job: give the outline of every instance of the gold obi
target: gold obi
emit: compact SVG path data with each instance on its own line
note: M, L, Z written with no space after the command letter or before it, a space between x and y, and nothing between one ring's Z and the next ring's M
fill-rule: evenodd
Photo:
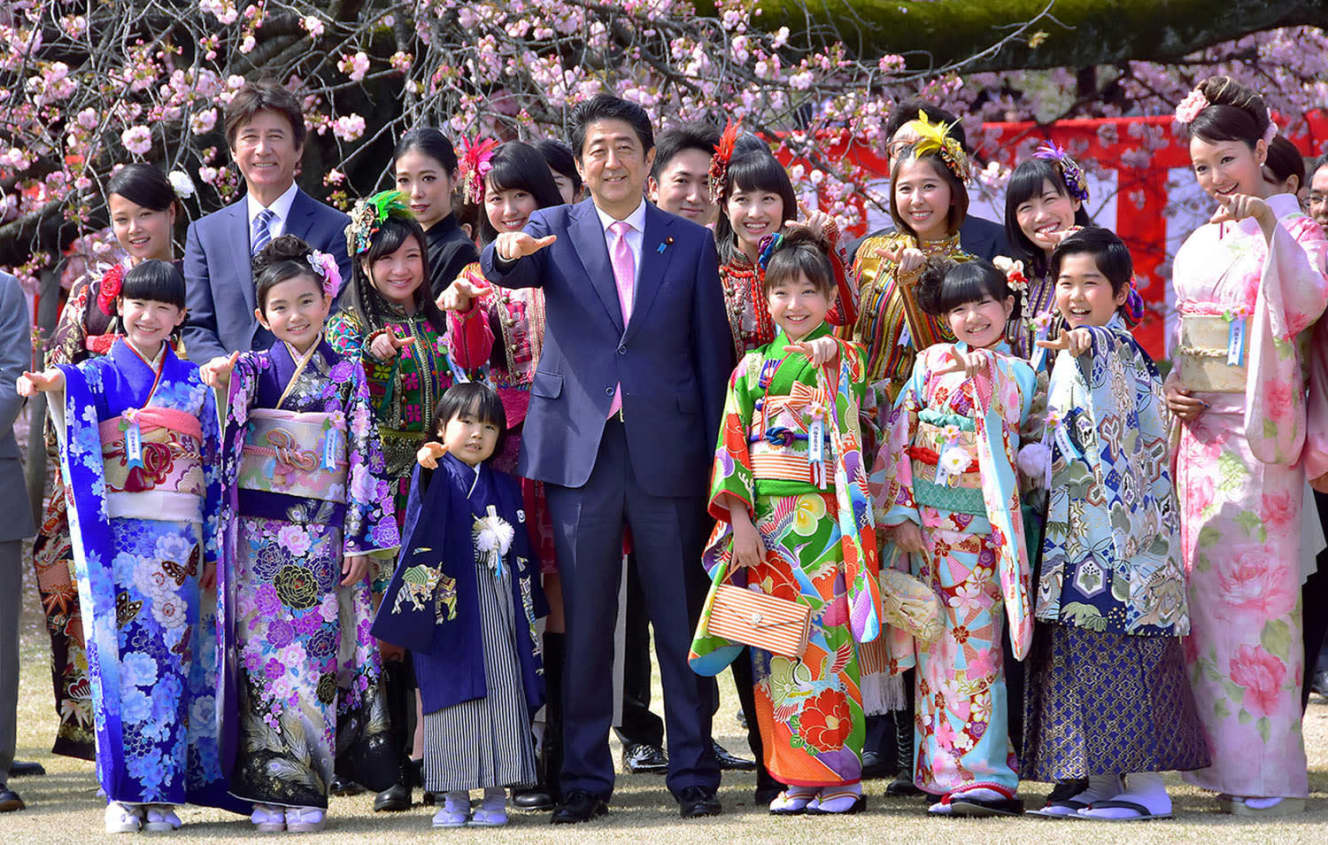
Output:
M937 484L938 469L941 459L949 449L961 449L968 459L967 465L961 473L949 474L944 486L974 489L980 489L982 485L981 474L976 464L977 449L975 431L959 429L956 434L946 432L947 427L919 420L913 446L909 449L914 480Z
M1220 315L1181 314L1180 341L1176 351L1176 362L1182 384L1189 390L1201 392L1228 393L1244 393L1247 385L1247 372L1245 362L1248 357L1248 326L1244 340L1240 365L1228 364L1228 346L1232 322Z

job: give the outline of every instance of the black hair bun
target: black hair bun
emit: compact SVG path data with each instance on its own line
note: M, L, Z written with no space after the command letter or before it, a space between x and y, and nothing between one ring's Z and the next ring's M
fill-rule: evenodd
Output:
M253 257L253 272L255 276L268 267L287 261L306 261L310 255L312 251L308 244L296 235L284 234L273 239Z
M937 255L928 258L922 270L914 293L919 306L927 314L936 315L942 313L940 306L941 293L948 273L956 266L956 262L943 255Z

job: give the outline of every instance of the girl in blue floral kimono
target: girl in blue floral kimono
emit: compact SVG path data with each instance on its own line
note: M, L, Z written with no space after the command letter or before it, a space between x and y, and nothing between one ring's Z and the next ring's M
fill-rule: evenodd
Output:
M1158 370L1128 330L1142 310L1131 288L1132 261L1116 234L1091 226L1064 239L1051 256L1056 305L1067 327L1055 341L1039 341L1056 354L1050 378L1046 440L1051 443L1050 496L1036 606L1036 629L1028 661L1023 764L1026 779L1059 781L1040 815L1130 821L1171 816L1171 804L1159 772L1196 770L1209 764L1209 753L1187 675L1181 637L1190 632L1185 576L1179 552L1179 516L1169 467L1168 414Z
M234 615L238 684L238 749L230 787L235 794L256 803L251 819L259 831L316 831L323 827L334 763L344 777L374 789L385 789L397 781L401 762L390 744L379 652L368 631L372 616L367 568L369 555L392 556L400 543L363 367L335 352L321 335L332 295L340 281L335 261L291 234L273 239L253 261L259 320L279 341L269 349L219 358L203 367L203 380L222 391L225 497L225 563Z
M423 701L425 789L444 794L443 806L433 818L433 827L498 826L507 823L506 788L534 785L536 777L531 717L544 703L545 684L537 619L548 612L539 581L540 561L533 556L520 486L513 477L492 468L489 462L507 428L500 397L487 386L472 382L451 386L439 402L430 428L438 439L422 445L412 483L399 562L377 614L371 633L382 640L410 650ZM471 809L469 790L484 789L483 803Z
M26 397L40 390L54 393L51 414L59 439L92 689L98 779L107 796L106 832L171 831L181 826L171 806L188 802L240 810L245 806L227 795L225 753L221 747L220 667L225 664L224 608L217 605L217 567L221 502L218 419L212 392L200 381L196 366L177 357L167 341L185 317L185 283L180 271L168 262L148 259L126 273L115 302L125 333L105 356L20 377L17 388Z

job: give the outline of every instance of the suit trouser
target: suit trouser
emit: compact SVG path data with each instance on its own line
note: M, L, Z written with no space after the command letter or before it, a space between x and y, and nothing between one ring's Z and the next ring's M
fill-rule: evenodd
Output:
M715 681L692 673L686 658L707 585L700 559L705 537L703 497L659 497L645 491L631 465L623 424L614 419L606 423L593 471L585 484L576 488L546 485L563 590L566 623L564 671L564 756L561 787L563 794L580 789L606 799L613 792L614 770L608 741L613 709L612 656L621 574L621 539L627 526L631 531L649 619L653 627L663 689L669 760L668 787L675 796L687 786L718 787L719 769L709 744Z
M6 785L9 768L13 761L16 748L16 729L19 677L19 620L22 598L22 582L20 569L21 540L0 541L0 788Z

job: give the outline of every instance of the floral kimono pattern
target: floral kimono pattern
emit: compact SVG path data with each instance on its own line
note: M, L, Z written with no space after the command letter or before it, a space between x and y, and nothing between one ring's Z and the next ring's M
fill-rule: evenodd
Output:
M988 363L984 373L970 379L962 373L934 374L952 364L951 349L967 351L963 343L932 346L920 354L891 414L872 476L880 523L892 527L908 521L920 526L927 552L913 557L912 573L935 590L941 601L944 631L930 646L916 646L915 783L926 792L939 795L984 782L1012 790L1017 786L1014 751L1009 741L1002 641L1004 619L1008 617L1015 658L1022 659L1031 641L1030 575L1014 466L1020 427L1030 410L1035 379L1029 364L1010 355L1006 345L982 352Z
M1266 200L1279 218L1270 244L1254 219L1202 226L1187 239L1176 258L1173 274L1181 326L1176 358L1181 381L1209 405L1197 418L1181 426L1176 468L1182 556L1189 579L1190 636L1185 644L1195 696L1213 757L1213 765L1185 777L1210 790L1241 796L1305 797L1308 787L1299 695L1303 669L1300 593L1300 521L1306 474L1299 461L1306 434L1301 336L1321 316L1328 294L1325 265L1328 244L1320 227L1301 212L1294 196L1276 195ZM1201 336L1215 326L1217 338Z
M240 356L232 375L224 422L228 586L237 599L234 629L239 677L239 748L231 789L236 795L264 804L325 807L335 759L347 777L376 790L394 784L399 764L389 738L378 651L369 632L372 621L369 579L341 587L344 555L389 554L400 544L363 370L321 342L300 359L284 343Z
M354 313L340 310L330 318L326 330L327 341L338 354L363 364L386 465L386 477L392 487L394 509L398 530L402 528L416 452L442 394L454 381L444 336L422 315L408 315L397 309L393 317L376 328L369 327ZM403 346L394 361L379 361L370 354L369 347L375 335L388 330L411 341ZM392 566L375 558L373 568L374 591L381 593L392 573Z
M52 645L52 677L59 723L52 752L88 760L94 759L94 739L91 695L77 586L74 576L74 554L70 536L63 475L56 471L32 552L37 584ZM45 367L76 364L94 356L104 355L118 336L115 318L100 310L98 296L102 277L85 276L74 282L46 351ZM48 461L59 466L58 442L52 430L48 437ZM123 274L123 268L118 266L106 272Z
M781 331L771 343L747 355L733 372L719 437L711 489L711 512L718 521L703 558L713 581L691 649L690 664L699 674L716 675L741 652L742 646L708 633L707 622L717 586L727 577L742 586L810 606L812 610L811 640L801 660L752 649L757 715L768 770L782 783L812 787L860 781L865 724L859 683L858 646L880 635L878 571L870 497L861 456L858 412L865 385L861 350L842 341L837 363L818 370L800 353L785 354L788 339ZM727 511L716 504L727 493L751 508L767 554L760 566L728 575L732 533ZM829 326L822 324L807 339L830 335Z
M222 673L227 652L224 602L220 607L198 584L205 567L217 562L221 495L217 417L212 394L199 380L196 367L164 348L156 365L149 364L123 340L116 340L106 356L60 367L66 380L64 403L52 402L53 421L58 434L85 635L96 738L98 779L110 801L136 803L192 803L241 809L226 792ZM219 572L219 596L224 598L224 574Z

